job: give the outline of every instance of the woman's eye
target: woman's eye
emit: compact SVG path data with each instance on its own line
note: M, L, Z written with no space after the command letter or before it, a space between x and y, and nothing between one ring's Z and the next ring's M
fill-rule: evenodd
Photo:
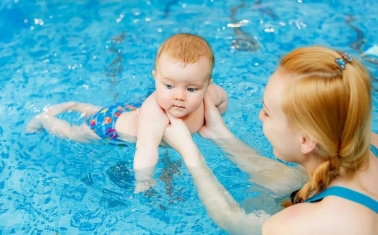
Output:
M194 88L189 88L187 89L189 92L193 92L197 90Z
M174 87L171 85L166 85L166 88L171 89Z

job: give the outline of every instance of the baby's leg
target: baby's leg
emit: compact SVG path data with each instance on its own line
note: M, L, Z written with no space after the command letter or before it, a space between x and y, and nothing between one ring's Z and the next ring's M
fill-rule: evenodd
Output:
M48 132L61 138L73 140L80 142L89 142L94 139L100 139L85 123L79 126L73 125L72 126L67 122L49 114L45 112L33 118L33 123L29 123L27 127L27 132L32 132L36 130L35 128L41 129L44 128Z
M48 107L46 111L45 112L49 114L51 116L55 116L61 113L66 112L72 110L72 106L73 107L78 103L74 102L63 102L65 103L61 103Z
M42 113L35 116L30 120L26 127L26 132L29 133L33 133L39 131L44 128L43 127L42 123L43 119L42 116L46 116L44 115L47 114L51 116L55 116L62 112L69 111L71 108L72 107L76 105L76 103L74 102L64 102L66 103L61 103L50 107Z
M80 126L72 126L67 122L63 120L56 118L58 114L72 110L82 112L86 118L91 115L95 113L101 109L101 107L92 105L87 103L66 102L51 106L44 112L33 117L31 121L27 124L26 129L26 133L33 133L39 131L43 129L62 138L70 139L75 140L81 142L89 142L90 139L98 139L99 137L94 133L90 129L85 123Z
M40 131L43 127L41 123L40 115L37 115L33 117L26 126L25 130L27 134L28 133L34 133Z
M55 116L60 113L68 111L77 111L83 113L85 117L86 118L98 112L101 108L100 106L96 106L88 103L65 102L66 103L62 103L55 105L54 105L48 108L47 113L53 116Z
M71 110L77 111L83 113L83 114L86 119L90 116L91 116L99 111L102 107L93 105L88 103L75 103L75 104L72 108L71 106Z

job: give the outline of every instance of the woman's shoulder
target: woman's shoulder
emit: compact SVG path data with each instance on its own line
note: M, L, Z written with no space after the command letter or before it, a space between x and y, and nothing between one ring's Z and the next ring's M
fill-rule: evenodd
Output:
M351 200L351 198L345 197L347 198L336 196L326 196L320 203L319 201L319 206L321 206L319 217L323 214L327 214L327 218L323 220L326 222L333 221L331 226L328 231L331 231L336 228L340 230L338 234L378 234L376 225L378 222L378 214L373 210L365 205L358 203L358 200ZM333 219L337 218L337 220L331 220Z
M288 234L292 235L299 234L307 234L306 230L309 231L312 221L315 217L315 211L317 207L315 204L305 203L300 203L302 204L297 204L289 207L283 210L269 218L265 223L263 227L263 234L281 234L283 235Z
M266 221L263 227L263 234L278 234L283 235L288 234L292 235L301 234L312 234L315 230L317 234L366 234L362 231L371 231L373 224L378 221L378 216L371 214L370 211L364 209L353 205L350 202L340 198L330 196L325 198L321 201L316 203L302 203L291 206L274 215ZM359 221L356 221L356 215L358 215Z

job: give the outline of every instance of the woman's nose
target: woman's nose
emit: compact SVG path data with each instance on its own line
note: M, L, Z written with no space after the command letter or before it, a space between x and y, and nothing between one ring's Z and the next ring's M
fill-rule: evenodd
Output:
M263 121L263 116L264 118L263 109L261 109L259 114L259 118L262 123Z

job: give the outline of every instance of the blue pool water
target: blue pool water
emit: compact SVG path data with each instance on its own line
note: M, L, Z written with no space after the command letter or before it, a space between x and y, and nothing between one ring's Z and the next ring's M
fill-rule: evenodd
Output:
M0 4L0 90L0 234L225 234L208 216L199 200L188 171L177 154L169 149L160 149L160 159L156 170L157 186L145 193L133 194L132 159L135 149L132 144L121 146L80 144L60 139L46 133L27 135L24 130L26 124L34 115L50 105L71 100L91 103L102 106L123 101L142 102L154 88L151 72L153 68L155 54L160 44L173 33L188 32L201 35L209 41L215 54L216 61L213 76L215 82L223 87L229 93L229 109L224 117L229 128L239 137L268 157L272 157L270 146L263 135L258 117L264 86L282 56L296 47L315 44L335 47L361 59L371 72L374 91L373 130L378 131L378 1L344 1L270 0L252 1L230 0L195 0L189 1L167 0L110 0L53 0L3 0ZM194 136L216 177L247 210L263 209L271 213L279 209L277 202L269 201L269 193L247 181L248 176L226 159L218 148L199 136ZM77 124L82 118L75 114L65 114L61 117ZM262 193L265 201L257 200Z

